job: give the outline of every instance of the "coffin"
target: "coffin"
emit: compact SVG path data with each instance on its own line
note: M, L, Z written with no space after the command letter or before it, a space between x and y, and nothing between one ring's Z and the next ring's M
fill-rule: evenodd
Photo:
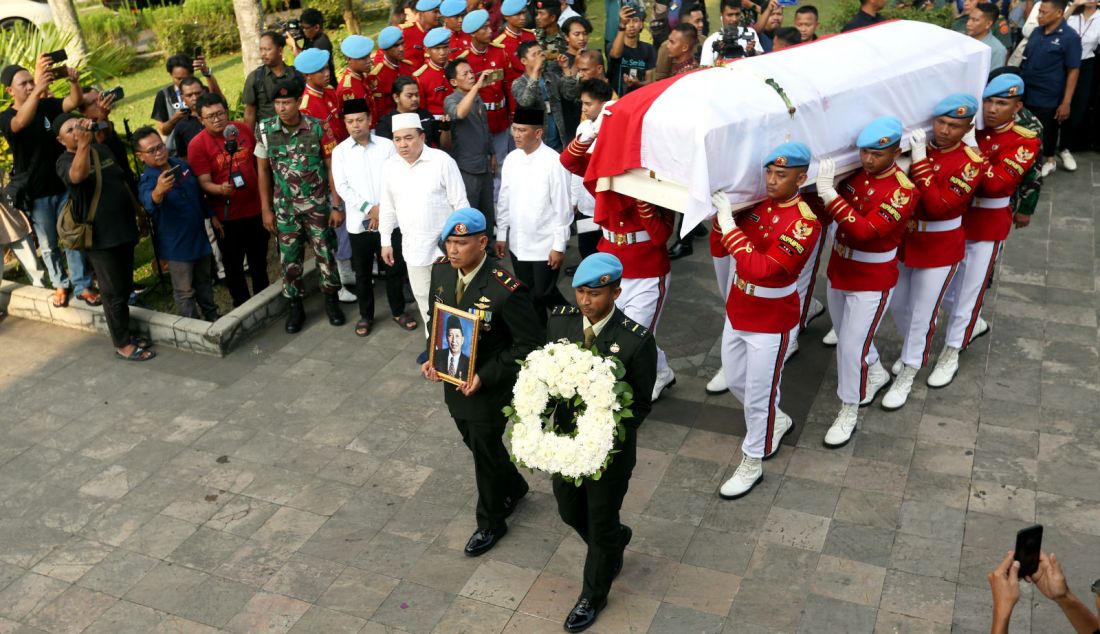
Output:
M634 91L609 107L585 180L594 183L597 191L611 190L684 213L683 234L712 214L710 192L724 190L737 208L750 205L764 197L762 161L774 146L793 139L809 144L816 158L809 177L816 175L816 159L833 156L840 172L858 167L858 152L853 144L863 126L878 115L895 115L903 121L907 132L919 126L930 127L930 110L947 94L963 91L980 97L990 69L990 48L977 40L934 25L908 21L891 21L772 53L682 75Z

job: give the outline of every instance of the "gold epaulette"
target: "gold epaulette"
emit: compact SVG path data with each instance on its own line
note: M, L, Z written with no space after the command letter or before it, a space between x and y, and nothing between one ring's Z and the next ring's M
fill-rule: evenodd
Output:
M497 37L497 38L492 41L493 44L502 45L502 44L507 36L507 34L503 32Z
M423 64L420 68L413 72L412 76L414 77L418 77L423 73L425 72L428 67L427 63Z
M413 65L413 64L410 60L406 59L402 59L401 62L402 64Z
M1037 135L1037 133L1029 128L1018 124L1013 126L1012 130L1021 136L1025 138L1035 138Z
M490 46L494 46L494 47L503 49L504 48L503 44L499 43L495 42L490 42Z
M817 220L817 216L813 212L809 204L803 201L798 202L798 207L802 217L808 220Z
M383 67L385 67L384 63L378 63L371 68L370 75L372 76L376 76L379 74Z
M438 265L450 262L447 256L439 256L433 263L433 265Z
M470 52L468 48L467 49L463 51L457 55L452 59L452 61L454 60L463 59L468 56L469 52Z
M980 163L984 162L985 158L983 154L976 148L964 144L964 150L968 156L973 162Z
M492 277L510 292L514 292L521 287L521 282L515 278L511 273L503 269L495 268L492 272Z
M915 187L908 177L903 171L899 169L895 173L897 179L900 185L905 188L912 189Z

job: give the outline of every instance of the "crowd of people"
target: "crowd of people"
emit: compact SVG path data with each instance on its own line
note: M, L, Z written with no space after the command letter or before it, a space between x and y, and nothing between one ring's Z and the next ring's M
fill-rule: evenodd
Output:
M231 120L228 104L202 55L170 57L165 67L173 82L155 95L151 124L128 139L143 168L137 175L109 116L116 96L80 86L75 71L59 69L43 54L31 70L8 65L0 77L14 104L0 115L0 128L13 150L15 170L8 201L29 215L58 308L75 298L104 308L115 353L132 362L152 359L151 341L131 335L128 320L135 244L150 222L159 260L166 262L179 315L212 321L220 317L213 286L223 277L235 308L269 285L267 256L272 236L278 249L288 334L305 326L303 267L307 242L316 261L327 320L336 327L346 323L341 303L356 304L355 336L367 337L375 330L374 278L383 277L389 316L400 329L426 337L418 363L427 380L458 364L429 360L437 304L479 313L482 331L474 372L444 389L446 402L475 461L478 528L465 548L472 557L490 550L507 532L506 520L528 489L501 441L518 360L547 341L566 339L623 358L634 393L633 416L607 478L554 489L563 519L589 543L582 594L564 624L570 632L590 627L605 604L632 533L618 517L633 465L635 430L676 378L656 332L671 284L672 260L692 253L691 234L670 244L677 214L639 199L603 210L583 179L610 103L653 82L818 40L819 11L800 5L785 28L785 7L774 0L722 0L715 32L702 3L655 3L651 20L643 4L625 0L608 16L604 50L588 46L593 29L579 0L506 0L481 7L459 0L409 0L401 24L338 42L346 64L338 74L322 14L311 8L301 13L302 34L265 31L258 47L263 64L246 76L241 120ZM877 399L887 411L904 407L918 372L932 365L926 384L939 389L953 382L968 344L991 330L981 316L984 295L1011 227L1027 228L1042 180L1058 165L1076 170L1072 152L1094 146L1096 1L960 2L954 28L990 46L993 70L983 94L947 94L927 115L931 130L906 130L889 112L868 122L856 140L862 168L839 180L831 159L814 156L806 139L775 147L763 164L767 198L735 215L724 193L714 194L715 221L705 231L727 315L721 336L722 368L707 384L708 393L731 392L744 405L743 461L717 493L732 501L750 494L795 421L780 409L782 372L808 322L828 311L834 328L824 342L837 348L839 414L821 441L827 449L845 446L858 428L859 410ZM904 342L900 356L888 367L880 360L873 338L889 312ZM35 284L45 284L26 226L9 240ZM64 248L55 227L66 214L92 228L85 248ZM886 0L865 0L845 31L879 23ZM827 290L815 299L816 274L827 252ZM558 290L561 274L572 275L576 307ZM564 257L575 232L581 263L566 269ZM947 343L931 363L941 308ZM70 86L63 100L50 96L50 85L64 78ZM419 310L408 312L407 291Z

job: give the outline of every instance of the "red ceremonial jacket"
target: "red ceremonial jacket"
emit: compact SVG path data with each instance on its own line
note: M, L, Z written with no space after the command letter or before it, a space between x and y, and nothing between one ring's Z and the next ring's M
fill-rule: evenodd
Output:
M414 68L419 68L425 62L425 57L424 40L426 33L417 20L407 22L403 23L400 27L402 31L402 37L404 45L404 59Z
M1010 123L998 130L989 128L978 131L977 136L979 147L988 161L983 182L979 185L974 202L982 198L1011 198L1027 172L1039 157L1041 141L1036 133L1025 127ZM1000 241L1006 239L1012 226L1012 216L1011 205L1007 203L996 208L980 208L975 206L963 217L966 240L989 241Z
M392 85L396 78L402 75L411 76L415 69L408 60L402 60L400 66L394 66L387 58L383 57L382 61L373 67L368 77L373 102L372 109L374 117L371 122L375 122L390 112L396 109L396 105L392 97Z
M511 89L512 84L517 78L525 73L525 69L519 59L517 53L519 45L526 41L538 41L533 30L522 29L518 35L513 35L506 25L504 29L492 43L502 46L505 51L508 63L505 72L505 93L508 101L510 113L514 114L516 106L515 100L512 96Z
M895 165L879 175L871 175L862 169L843 181L838 189L840 195L826 206L826 211L838 225L835 236L834 251L830 258L827 273L832 286L838 290L851 291L887 291L896 285L898 274L896 257L884 263L861 262L841 256L848 249L874 253L883 253L896 249L899 245L919 195L909 178Z
M420 100L420 107L427 110L432 114L438 116L444 114L443 101L453 92L453 88L445 76L444 69L437 66L429 59L424 64L412 74L419 86Z
M807 204L821 226L822 230L817 237L817 241L824 242L828 233L824 231L832 221L826 212L824 203L816 191L800 192L803 202ZM708 237L711 256L716 258L729 257L730 253L723 244L723 236L715 218L712 224L711 231Z
M649 235L651 240L630 244L616 244L602 236L597 250L615 255L623 265L623 278L631 279L657 277L662 277L670 272L670 262L666 244L673 231L673 219L670 212L663 211L646 202L633 199L620 209L611 209L601 204L603 198L590 189L590 193L596 197L595 222L605 230L618 234L627 234L645 230ZM572 141L560 155L561 164L573 174L584 177L591 155L587 152L593 141L583 142L578 138Z
M495 134L507 130L510 124L509 112L506 107L507 103L504 81L498 81L485 86L478 92L488 109L488 125L490 133ZM508 63L504 49L501 45L490 43L482 53L476 52L471 41L464 50L456 50L452 55L452 59L463 59L469 63L475 75L487 70L499 69L507 71Z
M985 159L979 151L964 144L959 144L955 148L945 151L929 145L926 159L912 164L911 173L920 196L899 250L899 259L909 268L929 268L955 265L963 259L965 248L965 235L962 225L946 231L923 231L923 223L948 221L960 218L969 208L971 200L984 177Z
M317 119L322 122L322 126L329 138L322 140L329 154L338 142L340 142L349 136L343 120L342 109L342 101L334 89L326 87L323 93L307 85L303 94L299 107L300 112Z

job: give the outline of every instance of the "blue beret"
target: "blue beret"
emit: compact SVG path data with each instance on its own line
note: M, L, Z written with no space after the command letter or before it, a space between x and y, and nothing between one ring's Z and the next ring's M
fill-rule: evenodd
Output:
M392 47L401 41L403 37L403 33L401 29L395 26L387 26L379 32L378 41L378 47L383 50L388 49Z
M1016 74L1006 73L996 77L990 81L982 95L983 99L993 97L1011 98L1012 97L1022 97L1025 92L1025 85L1023 79Z
M575 271L572 284L574 288L583 286L591 288L597 288L605 286L621 278L623 269L622 264L617 257L608 253L598 252L585 258L579 265Z
M875 119L862 130L857 139L857 147L861 149L884 149L900 142L903 132L903 126L900 120L892 116L884 116Z
M934 117L943 116L960 119L967 119L971 118L976 114L978 107L978 100L971 95L963 93L956 93L948 96L938 103L935 107L932 114Z
M764 163L764 167L774 164L778 167L808 167L811 160L811 152L809 147L800 142L787 142L778 146L769 154Z
M310 48L301 52L294 60L294 65L297 70L304 74L308 74L318 72L326 67L330 57L329 52L325 50L316 48Z
M471 34L475 32L487 24L489 17L488 11L483 9L479 9L469 13L463 18L462 25L462 29L464 33Z
M482 212L473 208L462 208L453 212L444 223L441 240L445 240L451 236L463 236L483 233L486 229L486 219Z
M415 6L415 11L424 12L434 10L440 6L441 0L418 0Z
M445 27L436 27L427 32L424 38L424 48L430 48L443 45L448 43L451 36L451 31Z
M345 38L341 43L340 48L345 57L349 59L360 59L368 57L374 47L374 43L372 39L366 36L352 34Z
M443 17L454 17L460 15L466 11L466 4L465 0L444 0L440 6L440 12Z
M507 17L521 13L526 9L526 0L504 0L501 6L501 12L503 16Z

